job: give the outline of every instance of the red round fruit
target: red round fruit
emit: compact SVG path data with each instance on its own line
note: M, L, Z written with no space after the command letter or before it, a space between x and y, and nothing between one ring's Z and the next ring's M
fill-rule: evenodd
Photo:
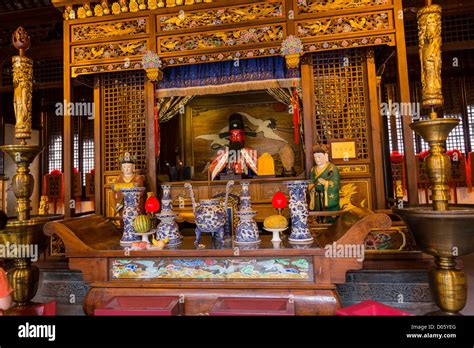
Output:
M145 210L149 213L156 213L160 208L160 204L158 200L155 196L151 196L146 200L145 205Z
M285 195L280 191L276 193L275 194L272 199L272 204L274 208L278 209L282 209L286 207L287 205L287 199Z

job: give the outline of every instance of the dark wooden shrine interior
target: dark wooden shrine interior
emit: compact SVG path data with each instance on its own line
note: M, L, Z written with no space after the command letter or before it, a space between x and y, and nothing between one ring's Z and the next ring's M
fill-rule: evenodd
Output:
M210 166L225 146L220 135L229 125L229 115L239 112L244 113L245 131L255 132L262 121L272 121L273 140L263 135L245 136L246 145L260 153L269 153L275 160L275 175L268 177L255 175L248 178L256 222L261 229L266 217L273 214L272 197L279 191L289 194L285 181L309 179L313 161L312 144L351 140L356 156L331 160L341 171L340 206L352 212L333 224L310 216L310 229L317 239L309 249L293 250L287 242L282 248L284 257L301 257L324 275L285 285L258 280L251 289L251 296L269 292L283 297L293 290L300 302L297 315L332 315L338 307L352 304L371 297L398 308L420 314L436 308L429 289L427 272L433 258L422 252L402 220L391 211L401 200L406 208L431 205L429 183L422 164L430 145L408 127L412 119L402 110L381 116L381 107L407 104L416 108L421 118L429 118L429 109L421 108L422 90L417 19L417 11L426 4L423 0L390 0L379 9L349 7L318 15L317 19L349 15L377 16L386 10L390 18L381 32L345 36L344 31L335 34L329 48L314 34L307 34L304 54L296 76L281 78L294 83L283 88L284 99L263 84L242 91L217 87L209 92L197 85L164 88L160 93L160 84L151 82L143 70L132 68L140 60L133 48L113 48L119 38L95 37L87 29L117 15L120 20L149 20L137 40L163 58L166 83L174 84L165 71L193 64L216 64L218 51L207 47L181 47L170 39L174 36L204 35L198 27L179 27L175 20L168 31L161 26L169 16L178 16L176 8L149 10L138 19L140 12L81 17L66 20L68 7L78 10L82 4L99 1L21 0L2 0L0 5L0 146L14 143L15 120L12 57L18 53L11 43L11 35L21 25L31 37L31 47L26 53L33 61L32 143L45 148L32 165L35 187L31 200L33 214L38 214L41 196L47 195L46 176L55 171L62 172L63 192L58 197L48 198L50 213L61 214L70 220L47 226L48 244L37 262L42 277L36 301L58 300L61 314L83 315L82 304L69 305L64 296L53 294L54 287L73 287L79 299L86 301L85 314L92 315L95 309L114 296L123 296L135 291L146 297L160 291L166 295L173 294L175 283L141 283L129 278L112 280L118 255L121 221L115 211L113 186L120 173L118 154L128 150L136 156L135 170L146 179L146 192L153 192L161 199L163 185L169 185L175 211L180 214L177 221L187 241L181 247L161 252L138 251L132 254L138 263L151 258L202 257L231 257L233 249L229 247L213 255L206 238L204 250L194 250L192 241L195 225L192 202L183 185L186 180L192 183L198 199L221 197L225 189L226 179L210 181ZM439 109L440 117L458 118L462 121L449 136L445 147L452 154L457 150L463 161L454 161L449 186L452 204L467 207L474 205L471 181L474 171L470 161L474 159L474 0L432 1L442 6L442 90L445 104ZM242 284L227 280L225 284L199 286L194 281L182 281L183 293L201 303L192 302L186 315L206 315L214 300L229 286L231 295L248 295ZM318 247L335 242L344 244L358 240L365 245L365 260L359 263L340 259L325 262ZM16 215L15 200L9 181L15 173L15 163L0 151L0 208L11 217ZM304 13L294 20L266 17L250 19L248 26L285 26L285 34L304 35L312 14ZM456 260L468 276L470 300L462 313L474 315L474 260L472 255ZM190 4L192 11L266 3L252 0L225 0ZM262 231L265 248L242 250L242 257L280 257L282 252L271 247L270 232ZM263 53L280 45L266 38L243 48L253 53L244 58L265 59L276 55ZM69 102L91 104L92 118L58 113L58 107L66 109ZM296 144L291 94L295 89L301 109L301 128ZM167 115L158 113L154 124L154 110L166 98L186 101ZM294 155L294 172L285 176L280 151L288 143ZM398 303L391 293L405 292L408 303ZM296 9L298 1L270 0ZM246 23L224 24L221 32L233 29ZM231 194L238 198L241 179L237 179ZM391 217L389 225L369 214ZM111 52L105 57L100 49L109 45ZM11 267L11 261L0 259L0 266ZM128 60L125 68L117 68L123 59ZM185 89L202 88L194 95ZM351 25L360 25L358 16ZM282 215L290 217L289 208ZM175 97L172 89L181 90ZM188 178L184 168L190 168Z

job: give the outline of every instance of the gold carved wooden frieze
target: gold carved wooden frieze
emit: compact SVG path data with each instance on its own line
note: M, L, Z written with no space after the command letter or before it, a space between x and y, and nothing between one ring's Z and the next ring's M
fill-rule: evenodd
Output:
M158 30L164 32L168 32L176 30L191 29L207 26L214 26L230 24L242 24L251 21L267 19L284 18L283 0L271 0L259 3L239 6L196 11L181 11L180 13L160 15L157 16Z
M135 40L119 42L104 43L91 45L76 46L72 48L72 62L74 63L91 61L104 59L125 58L136 56L143 55L147 49L147 39L138 39L140 40Z
M142 69L141 61L134 61L124 60L123 62L113 63L108 63L100 64L100 63L89 65L74 67L71 68L71 77L75 78L80 75L92 74L99 73L104 73L118 71L134 70L138 70Z
M391 29L393 26L389 13L385 11L383 12L346 16L339 16L327 18L304 21L297 24L298 31L298 35L302 38L342 34L346 34L379 30L384 30Z
M345 48L395 44L395 38L393 0L280 0L258 1L229 0L225 2L199 0L137 0L101 1L84 1L83 6L67 5L68 22L70 55L69 68L73 77L86 74L142 69L140 62L146 51L158 54L163 67L229 60L282 55L281 45L290 34L300 39L302 43L300 55L311 52ZM106 15L116 14L114 20ZM88 17L103 17L103 20ZM79 12L83 18L77 18Z
M189 35L180 35L165 37L158 38L159 53L166 55L200 50L219 49L244 46L252 44L279 42L286 36L284 25L266 25L264 26L256 26L252 28L247 28L240 30L223 30L219 31L194 33Z
M65 6L63 14L64 20L68 20L83 19L91 17L99 17L111 15L119 15L125 13L133 13L148 10L154 10L166 8L178 8L203 3L210 3L216 0L120 0L116 1L106 0L100 1L84 1L82 6L76 5L71 5Z
M147 18L134 18L130 19L120 20L105 22L99 22L87 24L75 25L71 26L71 41L73 42L108 38L109 39L119 37L140 35L148 33L147 24Z
M353 165L337 165L338 168L341 174L369 174L369 165L367 164L355 164Z
M297 0L297 8L299 14L315 14L324 12L344 10L351 9L359 9L365 7L373 7L377 6L390 5L392 4L392 0Z
M218 61L240 59L245 59L252 58L278 55L279 49L278 45L274 47L270 47L255 49L248 49L235 51L217 52L213 53L199 54L187 55L184 57L166 57L162 58L162 63L166 66L182 65L191 64L211 62Z
M370 36L358 38L342 39L328 40L319 42L311 43L307 43L303 45L305 52L313 52L326 50L341 49L345 48L371 46L380 45L385 44L390 46L395 45L395 35L393 34Z

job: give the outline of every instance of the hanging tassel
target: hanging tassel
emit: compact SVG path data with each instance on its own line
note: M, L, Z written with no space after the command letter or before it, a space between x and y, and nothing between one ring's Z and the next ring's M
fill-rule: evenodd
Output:
M294 132L294 136L295 144L298 145L299 143L299 132L300 116L299 99L298 94L296 88L293 89L292 98L293 117L292 122L293 120Z
M154 136L155 152L155 156L158 157L159 157L160 150L159 145L159 133L158 114L158 108L156 104L154 107Z

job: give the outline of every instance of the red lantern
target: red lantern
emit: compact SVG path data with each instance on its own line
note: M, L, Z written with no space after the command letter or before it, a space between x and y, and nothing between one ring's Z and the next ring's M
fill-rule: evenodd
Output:
M156 213L160 208L160 204L158 200L155 196L151 196L146 200L145 205L145 210L149 213Z
M280 191L279 191L273 196L272 200L272 204L274 208L278 209L282 209L286 207L287 205L287 199L285 195Z

